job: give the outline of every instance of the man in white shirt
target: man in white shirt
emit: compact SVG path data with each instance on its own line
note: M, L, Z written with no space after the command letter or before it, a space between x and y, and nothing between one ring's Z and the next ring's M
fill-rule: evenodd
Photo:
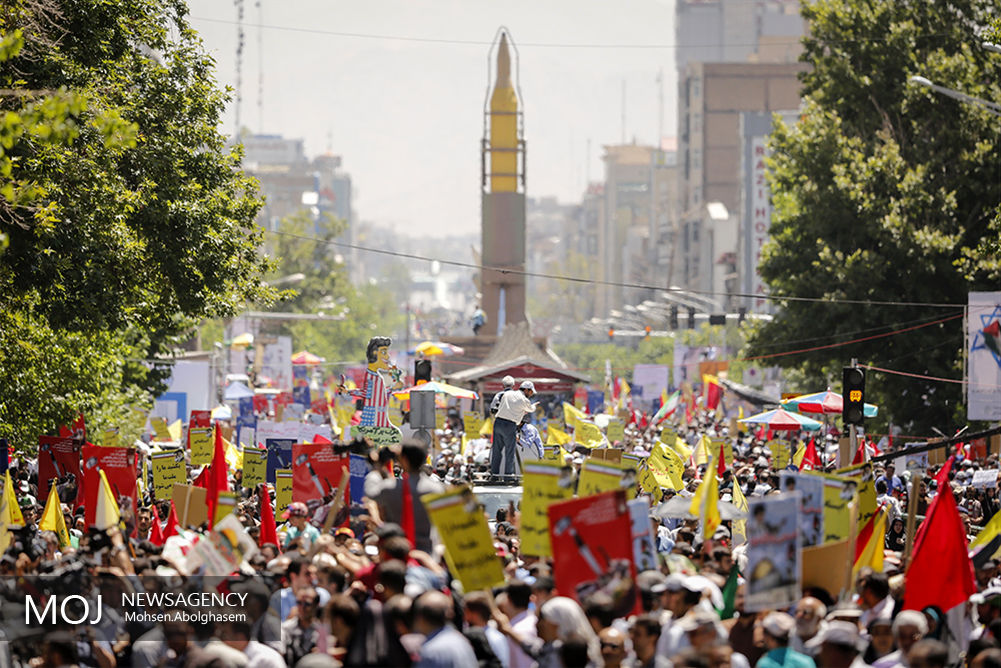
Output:
M515 475L515 452L518 426L525 414L535 411L536 405L529 400L535 393L534 384L530 381L524 381L520 387L520 391L511 391L505 392L494 421L493 432L493 442L490 465L492 476L499 476L502 457L504 461L504 475L509 476Z
M503 399L504 394L513 390L515 382L514 377L507 375L502 378L502 385L503 389L494 396L489 407L489 412L491 416L495 416L499 409L500 404Z

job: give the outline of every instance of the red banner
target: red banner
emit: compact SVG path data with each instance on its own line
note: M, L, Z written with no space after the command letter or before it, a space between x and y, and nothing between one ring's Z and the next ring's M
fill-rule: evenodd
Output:
M306 502L310 500L321 500L337 488L340 483L344 468L349 468L349 457L336 455L331 444L297 444L292 445L292 456L293 484L292 497L294 501ZM346 502L350 503L349 488L346 492Z
M111 448L89 445L82 447L84 489L85 493L85 520L88 527L94 524L100 482L99 469L104 471L116 500L121 508L121 497L131 497L133 514L137 506L136 464L137 460L135 448Z
M554 576L556 586L560 593L582 602L593 593L603 591L612 597L616 616L626 616L633 612L639 613L635 582L636 574L631 536L631 524L624 491L616 490L578 499L552 504L548 510L551 543L554 556Z
M80 475L80 456L81 442L70 438L39 436L38 461L38 479L39 499L47 499L49 492L49 481L55 477L64 483L69 474L73 474L78 490L75 506L84 505L83 496L79 492L82 488L83 482Z

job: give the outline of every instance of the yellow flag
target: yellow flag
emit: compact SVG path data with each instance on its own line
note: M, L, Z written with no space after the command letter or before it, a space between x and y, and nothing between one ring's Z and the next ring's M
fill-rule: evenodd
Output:
M574 441L578 444L591 448L601 445L604 441L604 436L598 427L593 423L586 421L578 420L575 425Z
M564 417L564 421L567 427L572 427L576 429L578 422L582 420L586 420L586 415L571 404L564 402L563 405Z
M6 527L15 526L24 526L25 522L17 501L9 469L5 473L5 481L3 494L4 504L3 512L0 516L0 523Z
M8 524L5 520L8 514L7 509L8 505L6 492L0 495L0 554L3 554L9 546L13 539L8 529Z
M107 529L118 526L120 519L120 513L118 505L104 471L99 469L100 484L97 498L95 520L95 526L99 529Z
M870 476L867 478L856 478L859 482L858 487L857 526L862 528L876 512L877 508L877 495L875 489L874 479Z
M654 477L659 487L669 488L680 491L684 486L682 478L685 468L685 464L677 453L662 443L656 443L652 449L646 465Z
M494 419L493 416L489 416L483 423L478 432L480 436L488 436L492 435L493 431L493 423Z
M734 520L732 524L732 531L733 545L736 546L746 543L746 519ZM748 503L739 485L734 481L732 496L732 504L739 510L745 513L748 511Z
M464 431L461 436L460 449L460 455L464 457L466 456L467 452L468 438Z
M547 440L545 445L549 446L556 445L563 445L571 441L570 435L556 427L552 422L548 426Z
M243 452L228 440L223 439L225 458L227 466L230 470L242 470L243 466Z
M55 485L51 485L49 495L40 521L38 527L39 531L53 531L57 535L60 549L71 546L70 537L61 508L59 499Z
M175 422L168 426L167 430L172 441L180 441L182 436L182 420L178 419Z
M738 421L744 419L744 415L743 406L738 406Z
M886 510L885 506L872 516L867 524L863 525L856 542L863 543L863 548L853 566L853 578L861 568L868 566L879 572L883 572L884 562L884 541L886 533Z
M708 435L703 435L696 447L694 451L694 463L697 467L708 463L711 450L711 440Z
M708 470L693 497L689 510L691 514L699 516L702 522L704 539L711 539L721 522L721 518L718 505L719 499L718 483L714 471Z
M802 461L805 454L806 448L805 444L800 444L795 453L793 457L793 462L798 469L802 466Z

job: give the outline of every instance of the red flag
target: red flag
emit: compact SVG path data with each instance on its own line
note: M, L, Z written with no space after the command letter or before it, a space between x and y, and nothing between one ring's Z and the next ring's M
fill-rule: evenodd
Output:
M321 434L316 434L312 441L315 444L333 444L333 441L332 441Z
M170 537L178 534L178 528L179 522L173 501L171 501L171 508L168 517L165 529L164 530L162 536L164 542Z
M936 605L946 611L967 600L976 590L973 569L968 553L966 534L948 478L953 463L950 457L937 476L938 493L928 508L926 518L920 527L915 538L912 560L906 574L906 587L903 609L921 610L928 606Z
M214 523L214 516L220 492L229 490L228 485L228 468L225 456L225 448L223 444L222 431L217 423L214 430L215 440L213 459L208 469L206 502L208 511L208 523L210 530Z
M708 410L715 410L719 405L722 395L722 390L715 376L704 374L703 379L704 386L703 389L703 395L705 399L705 408Z
M261 521L259 539L259 547L269 543L280 546L278 539L274 512L271 503L270 495L266 486L263 485L261 499Z
M196 478L191 484L195 487L208 488L208 483L209 467L205 466Z
M401 527L412 546L416 546L416 532L412 494L409 483L409 476L405 471L402 475L402 500Z
M862 464L869 461L867 445L864 436L859 444L852 461L852 465Z
M158 546L162 546L165 540L160 524L156 503L152 504L152 524L149 539L151 543Z
M718 456L717 469L717 477L722 478L726 469L725 458L723 452L722 445Z
M822 468L819 456L817 452L814 439L811 438L804 453L800 468L801 471L810 471Z

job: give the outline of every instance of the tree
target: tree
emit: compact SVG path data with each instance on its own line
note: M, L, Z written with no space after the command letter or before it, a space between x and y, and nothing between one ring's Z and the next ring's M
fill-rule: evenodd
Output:
M278 310L293 313L317 313L344 317L338 321L300 321L290 320L266 326L269 333L292 335L295 346L326 358L330 362L363 363L366 346L371 337L377 335L391 335L403 329L404 317L390 290L371 283L356 287L350 281L344 264L337 254L337 247L330 243L344 231L344 223L326 214L315 221L308 212L303 211L283 219L274 238L274 254L277 259L274 277L303 275L287 293Z
M768 164L774 210L770 239L759 268L780 308L774 320L756 328L750 338L750 356L865 337L932 321L939 323L902 334L804 354L774 358L777 364L798 367L819 384L840 378L840 367L850 359L925 376L960 378L962 369L962 308L969 290L996 289L1001 269L982 241L1000 236L996 211L1001 198L1001 160L997 119L978 107L961 103L907 81L917 74L981 98L1001 99L1001 59L980 48L978 32L997 12L993 0L959 0L947 3L824 0L801 7L810 29L802 59L812 67L802 77L804 101L799 121L792 127L777 123L771 139L772 156ZM944 429L961 420L961 385L885 374L871 374L867 387L869 400L881 405L881 420L890 419L925 434L933 425ZM880 305L881 301L952 305L947 307ZM794 296L819 297L823 302L795 301Z
M201 318L230 315L248 301L267 303L274 293L259 281L271 265L257 250L260 234L253 221L260 206L254 183L240 171L240 152L227 148L218 127L226 96L213 83L212 64L186 20L187 7L181 1L15 0L0 9L0 30L6 38L20 30L24 48L1 64L2 88L19 93L0 98L5 113L27 118L49 98L65 104L4 145L5 187L0 193L0 230L10 242L0 262L0 312L7 327L0 338L0 385L22 391L5 391L0 399L0 435L14 438L18 447L30 447L38 433L52 430L82 410L95 428L119 425L131 406L148 407L169 374L168 356Z

